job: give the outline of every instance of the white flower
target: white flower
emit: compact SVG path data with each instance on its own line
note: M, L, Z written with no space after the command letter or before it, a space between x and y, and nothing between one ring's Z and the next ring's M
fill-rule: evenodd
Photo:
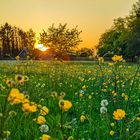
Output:
M105 99L101 101L101 105L102 107L106 107L108 105L108 101Z
M45 133L49 131L49 129L48 125L41 125L39 128L42 133Z
M103 106L100 108L100 113L102 114L107 113L107 108Z
M82 94L84 94L84 90L82 90L78 91Z

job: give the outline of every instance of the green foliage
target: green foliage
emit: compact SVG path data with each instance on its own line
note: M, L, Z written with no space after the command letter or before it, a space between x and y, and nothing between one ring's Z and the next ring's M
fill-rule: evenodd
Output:
M132 58L132 59L136 56L140 56L140 41L139 37L140 33L140 0L133 5L131 12L130 10L130 12L129 16L122 18L115 19L112 27L103 34L102 35L99 41L99 43L97 47L99 50L98 49L98 54L102 56L108 54L108 56L110 56L108 52L111 52L111 56L112 55L116 54L125 56L127 58Z

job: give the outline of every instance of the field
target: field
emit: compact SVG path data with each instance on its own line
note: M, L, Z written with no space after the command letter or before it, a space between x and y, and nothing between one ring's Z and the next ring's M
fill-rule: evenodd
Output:
M51 62L43 61L19 61L21 60L13 61L1 61L0 64L0 140L40 140L38 139L47 140L51 139L54 140L125 140L136 140L140 139L140 71L138 63L130 63L117 61L111 62L103 62L102 59L98 62L67 62L49 61Z

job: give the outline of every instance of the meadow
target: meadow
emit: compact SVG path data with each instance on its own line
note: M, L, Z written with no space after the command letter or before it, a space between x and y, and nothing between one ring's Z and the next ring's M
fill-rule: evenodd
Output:
M129 63L120 58L115 57L111 62L104 62L104 58L99 58L99 61L89 62L70 62L48 61L35 61L31 60L25 61L18 60L14 61L1 61L0 64L0 140L51 140L125 140L136 140L140 139L140 74L139 63Z

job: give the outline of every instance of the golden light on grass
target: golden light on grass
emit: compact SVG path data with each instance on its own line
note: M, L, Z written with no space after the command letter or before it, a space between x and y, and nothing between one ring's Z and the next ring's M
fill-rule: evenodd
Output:
M35 48L40 50L40 51L44 52L50 48L48 47L46 47L42 44L37 44L36 43Z

